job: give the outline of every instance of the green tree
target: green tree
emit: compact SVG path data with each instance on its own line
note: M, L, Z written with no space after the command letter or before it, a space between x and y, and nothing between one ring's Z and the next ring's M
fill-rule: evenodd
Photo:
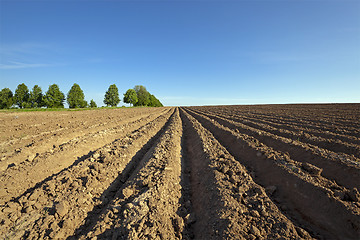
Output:
M5 88L0 91L0 108L2 109L6 109L10 108L13 104L14 102L13 95L12 91L8 88Z
M137 95L138 100L135 106L148 106L150 103L150 94L146 89L144 86L140 85L136 85L134 88L135 91Z
M134 89L128 89L126 93L124 95L124 102L127 103L134 105L138 102L138 100L136 92Z
M42 91L41 87L40 87L37 85L35 85L30 93L29 102L31 106L31 107L35 108L39 107L43 107L44 106L43 97L44 97Z
M14 99L16 104L20 107L18 108L23 108L28 105L27 104L29 100L29 90L27 86L23 83L18 85L16 90L15 91Z
M54 85L50 85L48 90L45 95L44 99L45 105L49 108L64 108L64 104L65 96L60 90L58 85L56 84L52 84Z
M162 104L155 96L151 94L150 97L150 102L148 106L155 107L160 107L164 106Z
M97 108L97 105L93 99L90 101L90 107L93 108Z
M69 108L83 108L87 106L87 103L84 98L85 98L85 96L82 90L78 84L74 83L67 95L67 101L69 105Z
M115 84L111 84L107 92L105 93L104 102L107 106L111 106L113 107L118 105L120 101L118 89L116 85Z

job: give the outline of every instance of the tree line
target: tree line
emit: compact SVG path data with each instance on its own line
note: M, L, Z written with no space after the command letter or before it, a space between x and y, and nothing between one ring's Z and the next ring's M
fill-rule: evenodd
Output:
M93 99L89 103L85 100L85 96L82 90L78 84L74 83L67 95L66 98L64 93L60 91L59 85L55 84L50 85L49 88L45 94L43 94L41 87L37 85L35 85L30 92L28 88L24 83L18 85L14 93L8 88L3 88L0 92L0 109L8 109L16 106L19 108L40 108L44 107L49 108L64 108L65 99L67 102L70 108L84 108L88 107L96 109L97 105ZM160 107L164 105L153 95L148 92L144 86L140 85L136 85L133 89L128 89L124 94L123 101L133 106L139 106ZM103 102L107 106L116 107L120 102L119 92L116 85L112 83L105 94Z

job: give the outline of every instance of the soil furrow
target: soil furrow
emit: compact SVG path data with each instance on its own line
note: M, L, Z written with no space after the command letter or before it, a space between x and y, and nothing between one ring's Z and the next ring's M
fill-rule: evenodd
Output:
M257 123L238 117L228 116L221 114L216 114L210 113L213 115L236 122L254 129L259 129L266 132L283 137L301 142L310 144L338 153L343 153L353 155L358 158L360 157L360 145L355 144L345 143L340 140L336 139L335 140L331 139L327 139L320 137L313 136L303 132L296 132L278 128L273 127L266 124L261 124ZM206 111L196 111L203 114L210 114Z
M195 216L199 216L194 224L193 229L194 239L255 239L259 238L272 239L296 239L301 238L306 239L311 238L309 234L299 226L294 225L289 219L284 216L266 194L264 189L253 181L250 175L244 167L237 161L229 153L215 138L210 132L202 127L200 123L186 112L181 113L184 125L185 145L185 149L189 163L190 170L191 190L191 199Z
M95 222L90 222L88 228L76 236L76 239L80 239L91 238L97 236L97 239L147 239L149 238L154 239L158 238L165 239L178 239L182 238L181 232L184 225L184 221L177 213L181 192L180 180L181 166L181 136L182 132L181 123L178 110L176 111L169 121L166 128L161 133L158 139L150 144L136 164L136 171L129 173L129 177L123 180L124 184L120 184L116 190L114 197L108 205L102 209L101 213Z
M297 125L290 124L284 121L277 123L272 121L268 121L261 119L242 116L245 120L262 124L266 124L279 129L285 129L285 130L301 132L309 134L315 136L323 138L338 139L344 142L354 144L360 144L360 139L353 136L343 135L345 134L334 133L327 131L323 128L319 128L322 130L312 129L310 128L306 125L297 126Z
M354 144L357 146L360 144L360 139L353 136L349 136L341 134L336 134L328 131L324 131L324 129L319 130L308 128L307 124L299 126L288 123L285 121L280 121L278 118L276 122L275 121L265 120L260 118L250 117L242 113L235 114L230 111L216 111L212 109L209 111L215 114L220 115L224 115L233 120L240 121L245 124L247 123L259 125L263 125L264 124L270 126L279 130L287 130L293 132L299 133L304 136L308 135L328 139L334 139L339 140L345 143Z
M205 114L225 126L238 132L246 134L254 137L258 140L266 145L283 152L288 152L293 160L300 162L309 163L315 165L323 170L323 176L332 180L334 180L341 185L351 189L355 187L355 188L359 189L360 175L360 167L359 165L360 161L356 158L346 155L339 155L312 145L299 142L253 128L243 124L234 122L220 117L209 114ZM349 158L351 162L348 161Z
M93 110L70 112L37 112L0 114L1 118L0 121L4 120L4 128L1 132L8 134L1 138L1 144L5 143L12 144L16 142L25 143L33 138L38 136L40 137L49 134L45 137L51 137L52 133L57 132L61 135L80 130L95 128L98 128L106 125L110 125L110 127L118 120L123 120L128 117L134 117L139 114L150 114L158 111L161 109L149 109L144 111L137 109L119 109L115 110L105 110L101 111ZM20 138L17 136L23 136Z
M216 191L216 185L214 173L210 165L210 159L206 155L202 141L206 139L201 139L192 123L182 110L181 112L181 117L183 122L184 136L183 149L186 154L186 163L188 172L189 188L189 198L185 208L191 209L192 212L189 216L188 224L185 229L190 235L191 239L206 239L223 238L228 221L219 218L217 209L222 206L220 193ZM199 216L198 219L195 217Z
M2 144L12 145L18 142L25 146L31 139L38 137L45 137L48 139L54 133L60 132L58 136L81 130L94 128L98 130L102 128L108 128L127 118L137 117L137 115L154 113L162 110L159 108L157 109L151 108L144 110L134 109L127 109L105 110L100 111L96 110L92 110L72 112L42 112L14 113L2 114L1 117L0 122L3 121L4 128L0 132L6 134L1 137L0 147Z
M294 104L290 105L212 106L170 108L124 108L78 111L32 112L0 112L0 170L0 213L0 239L213 239L360 239L360 233L360 104Z
M318 109L312 109L312 111L307 111L312 114L308 115L307 116L306 111L300 111L301 115L299 112L294 112L289 109L284 108L280 111L276 112L276 118L274 116L274 112L267 113L265 112L259 112L251 113L256 117L262 117L276 120L277 117L279 119L286 119L286 121L290 121L294 123L298 123L300 122L304 124L313 124L320 125L323 127L335 128L339 128L345 130L357 130L357 125L355 119L357 118L350 119L348 118L341 120L344 115L340 115L338 111L334 116L330 117L330 118L326 116L326 112L319 111ZM347 116L353 117L351 112L347 112ZM288 113L284 114L283 111L286 110L290 110ZM327 108L326 111L330 111Z
M259 118L274 121L283 121L286 123L290 123L296 126L306 126L306 127L335 133L348 135L353 136L359 138L360 134L358 130L358 128L359 124L354 123L354 121L344 122L341 124L335 124L331 122L328 122L320 120L316 120L313 118L306 119L302 117L296 117L276 115L274 118L274 115L261 114L260 117L257 115L252 116L255 118ZM351 126L347 126L350 122Z
M282 209L285 214L298 223L302 224L314 237L344 239L354 239L358 237L360 233L360 216L359 199L351 199L351 203L340 200L333 191L323 188L322 184L317 184L315 174L310 172L316 169L312 165L308 165L307 170L298 166L288 155L275 151L263 144L253 137L240 133L236 133L205 116L201 116L193 112L188 112L194 117L206 128L211 131L218 140L236 159L254 172L256 182L268 187L272 186L276 186L273 198ZM356 189L354 194L359 194Z
M188 131L187 124L184 123L183 111L180 110L179 113L181 118L182 126L181 126L183 131L181 137L181 180L180 178L181 191L180 206L177 211L177 214L184 219L185 219L181 234L183 239L193 239L195 238L193 224L196 220L196 216L201 216L201 214L193 208L193 199L196 199L196 190L195 193L192 186L191 177L191 163L189 160L191 157L188 150Z
M35 156L48 152L52 153L73 143L77 144L83 140L89 139L93 140L96 137L104 137L111 134L111 132L115 132L121 125L152 115L159 115L167 110L158 111L158 110L147 113L128 113L121 117L112 121L112 118L104 120L110 122L100 123L96 123L102 127L93 128L86 125L86 121L73 128L71 124L67 127L63 126L65 124L60 121L56 125L59 129L53 130L51 136L41 136L41 138L31 138L31 140L23 141L24 138L20 138L20 143L16 145L10 144L4 144L12 147L13 151L2 154L2 159L0 162L0 170L6 170L9 165L18 164L27 160L32 161ZM65 129L69 130L65 132L59 132Z
M346 123L342 125L336 125L332 123L327 124L323 123L318 123L315 119L323 114L316 109L311 109L310 112L316 113L307 120L304 116L304 109L302 108L300 112L294 111L293 109L289 109L282 105L279 111L273 111L274 108L269 108L272 110L270 113L268 107L259 108L263 106L223 106L218 110L224 113L231 113L241 115L249 116L256 119L264 119L276 122L289 124L290 123L299 126L304 126L322 131L328 131L340 134L347 134L359 138L360 136L359 126L360 124L358 120L354 115L353 110L346 113L337 112L337 117L346 116L349 118L354 117L352 118L346 120L355 127L348 127ZM205 107L202 109L215 110L220 107L213 107ZM194 107L194 109L201 109L201 107ZM289 111L286 115L282 115L287 111ZM330 107L325 110L329 111ZM255 110L257 109L261 112ZM275 107L276 105L272 106Z
M130 119L122 124L112 129L104 130L88 135L85 139L78 138L63 144L44 153L35 155L32 161L25 161L8 169L0 175L0 205L2 205L11 198L19 195L27 189L31 188L41 182L46 181L59 173L63 170L74 164L78 164L85 157L90 153L94 151L98 148L117 139L138 128L150 121L158 117L161 114L153 114L135 119ZM31 181L27 180L27 176L32 175Z
M67 236L74 234L75 229L84 223L85 219L87 213L93 210L94 206L100 206L108 201L105 197L101 198L104 192L126 167L133 157L144 145L147 142L161 130L168 120L172 111L160 116L128 134L124 137L113 142L96 151L92 156L60 174L33 191L19 198L18 201L10 201L0 211L2 221L0 225L0 231L3 235L0 237L7 238L42 239L46 237L63 239Z

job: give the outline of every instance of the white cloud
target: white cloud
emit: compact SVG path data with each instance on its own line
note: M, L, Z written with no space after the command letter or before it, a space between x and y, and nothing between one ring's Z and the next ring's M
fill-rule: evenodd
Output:
M50 51L52 52L55 48L48 44L30 43L18 43L16 44L1 44L0 47L0 53L2 56L11 57L15 57L27 55L41 55Z
M75 55L67 48L63 46L59 46L54 44L32 43L18 43L8 44L0 43L0 69L10 69L33 68L54 66L58 66L80 64L95 64L99 63L104 62L104 59L100 57L94 56L86 58L79 58L75 53Z
M51 64L35 63L31 63L13 62L9 62L11 63L4 64L0 64L0 69L14 69L31 68L45 67L54 66Z
M45 56L50 52L53 52L50 45L34 43L18 43L14 44L0 44L0 53L1 57L0 62L0 69L5 69L3 70L12 69L34 68L54 66L52 64L42 63L44 62L48 62L48 60L41 59Z

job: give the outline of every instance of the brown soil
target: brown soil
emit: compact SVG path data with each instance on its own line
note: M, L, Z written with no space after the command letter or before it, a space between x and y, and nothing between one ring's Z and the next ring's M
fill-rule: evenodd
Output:
M335 104L331 105L281 105L192 107L180 108L147 108L54 112L0 113L1 136L0 143L0 239L314 239L360 239L360 104Z

